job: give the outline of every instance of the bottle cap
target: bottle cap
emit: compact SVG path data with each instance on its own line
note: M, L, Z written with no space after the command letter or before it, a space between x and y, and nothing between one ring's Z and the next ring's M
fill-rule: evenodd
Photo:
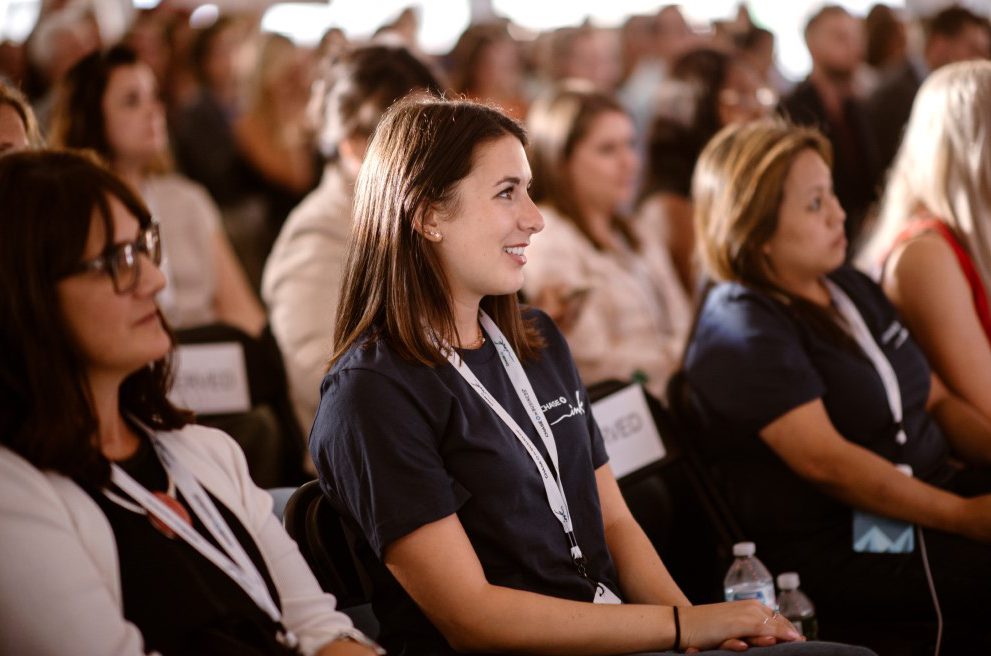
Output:
M780 574L777 578L777 584L780 590L785 591L789 591L798 589L800 582L799 575L793 571Z
M735 544L733 547L733 555L736 557L749 557L754 555L756 551L755 543L751 542L741 542Z

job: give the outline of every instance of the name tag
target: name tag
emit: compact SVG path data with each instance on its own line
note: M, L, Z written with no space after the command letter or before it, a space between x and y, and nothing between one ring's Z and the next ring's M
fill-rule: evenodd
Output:
M618 596L614 594L611 590L602 583L598 583L593 600L594 603L599 604L614 604L618 605L623 603Z
M853 520L853 548L856 553L889 553L894 554L911 553L915 550L914 525L902 521L859 511L854 511Z
M853 550L858 553L888 553L892 554L911 553L915 550L915 542L914 525L906 522L854 509L852 530L853 538ZM909 465L900 464L895 467L905 475L912 477L912 469Z
M176 370L175 383L169 395L170 400L177 405L188 408L199 414L221 414L245 412L250 410L250 395L243 347L238 342L220 342L218 343L179 345L176 350Z
M619 478L655 463L664 457L666 450L654 422L642 388L638 385L631 385L592 404L592 413L602 433L606 450L615 476Z

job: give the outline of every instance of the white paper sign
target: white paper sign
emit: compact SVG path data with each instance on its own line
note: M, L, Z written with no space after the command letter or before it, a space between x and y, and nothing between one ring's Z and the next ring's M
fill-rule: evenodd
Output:
M174 386L169 396L173 403L190 409L199 414L219 414L244 412L250 410L250 397L244 353L241 345L236 342L220 342L216 343L179 345L176 354L176 373Z
M592 413L602 433L612 469L616 477L620 478L658 461L663 458L666 452L640 385L631 385L592 404Z

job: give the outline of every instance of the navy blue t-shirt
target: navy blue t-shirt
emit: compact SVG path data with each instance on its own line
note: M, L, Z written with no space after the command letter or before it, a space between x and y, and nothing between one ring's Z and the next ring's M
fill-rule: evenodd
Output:
M874 452L892 462L910 464L916 477L939 486L947 481L952 472L947 460L948 448L941 430L924 408L930 391L930 369L924 356L901 323L894 308L874 282L851 267L843 267L829 276L852 300L895 371L901 391L906 445L896 443L896 429L881 379L869 359L858 348L834 344L797 319L782 302L737 283L720 283L705 298L696 330L686 351L685 376L706 421L698 440L703 453L716 470L749 537L772 545L809 538L815 531L850 526L850 508L829 497L797 475L760 439L758 432L782 415L812 400L821 399L833 425L843 437Z
M325 493L345 515L353 519L370 547L366 564L373 576L375 610L382 623L381 643L393 654L455 654L380 561L387 545L424 525L456 513L491 584L575 600L592 601L594 586L580 575L570 555L567 537L549 506L543 483L534 463L512 432L451 365L429 367L399 359L383 339L350 349L323 380L321 402L310 437L310 448ZM589 575L620 595L615 569L606 545L594 471L608 461L603 442L564 339L546 314L531 310L547 343L536 361L522 364L554 433L563 482L578 541L589 564ZM550 464L545 448L513 388L490 339L480 349L460 352L471 370L529 436Z

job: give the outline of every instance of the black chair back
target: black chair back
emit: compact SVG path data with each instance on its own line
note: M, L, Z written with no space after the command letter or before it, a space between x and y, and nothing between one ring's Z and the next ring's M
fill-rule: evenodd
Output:
M742 532L705 469L701 467L691 442L682 432L678 423L661 401L645 393L652 417L665 448L665 456L657 463L619 479L620 488L631 511L661 556L673 577L688 597L696 604L723 600L722 581L732 559L732 545L743 539ZM619 381L606 381L589 387L589 395L593 403L626 388L630 383Z
M355 537L342 518L323 494L318 482L314 480L303 484L291 497L285 509L283 522L287 532L296 542L304 558L310 566L322 588L336 597L338 608L344 609L369 603L371 599L371 588L369 580L355 552Z

